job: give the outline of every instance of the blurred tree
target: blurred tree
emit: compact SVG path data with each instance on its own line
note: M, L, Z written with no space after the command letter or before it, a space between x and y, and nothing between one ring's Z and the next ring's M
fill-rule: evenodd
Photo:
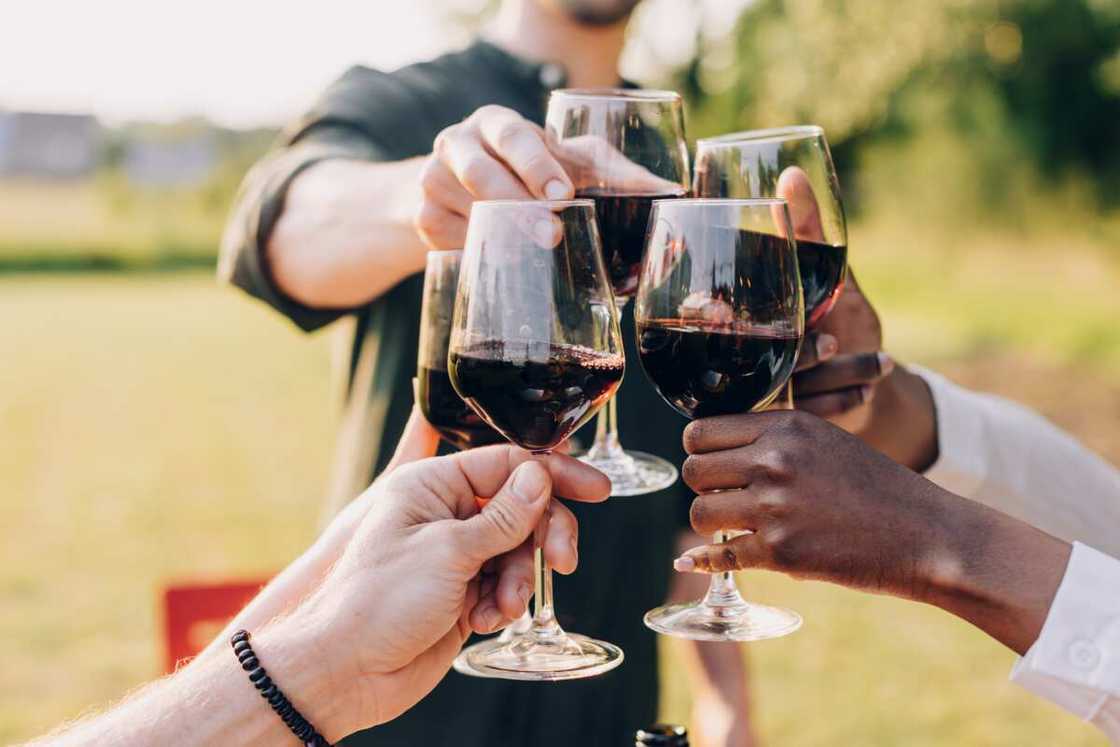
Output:
M895 0L759 0L746 8L726 36L700 40L696 59L675 74L676 82L693 102L692 132L699 134L810 121L826 127L843 172L886 148L894 158L912 155L910 180L939 177L942 190L956 190L962 199L984 198L1010 204L1034 181L1060 186L1068 181L1089 177L1100 202L1120 203L1120 1L1116 0L926 0L921 3L900 3ZM902 186L903 174L887 175L892 189ZM936 159L912 153L919 145ZM875 186L845 178L859 188ZM939 161L941 154L957 160Z

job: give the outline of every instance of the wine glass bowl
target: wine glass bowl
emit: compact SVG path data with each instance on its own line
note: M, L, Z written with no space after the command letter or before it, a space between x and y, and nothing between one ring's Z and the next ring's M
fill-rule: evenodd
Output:
M773 402L791 377L805 329L804 304L795 244L787 204L781 199L688 199L655 202L635 310L641 366L664 400L686 418L743 413L763 409ZM757 640L789 634L802 625L797 612L744 601L729 573L714 574L704 601L660 607L646 614L645 625L664 634L699 640ZM726 542L727 534L720 532L715 541Z

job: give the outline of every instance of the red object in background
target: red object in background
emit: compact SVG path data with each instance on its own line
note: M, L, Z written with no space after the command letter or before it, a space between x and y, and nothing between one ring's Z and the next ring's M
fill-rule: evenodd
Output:
M236 582L185 584L170 585L164 589L163 606L165 661L165 671L170 674L182 663L198 654L252 598L256 595L269 579Z

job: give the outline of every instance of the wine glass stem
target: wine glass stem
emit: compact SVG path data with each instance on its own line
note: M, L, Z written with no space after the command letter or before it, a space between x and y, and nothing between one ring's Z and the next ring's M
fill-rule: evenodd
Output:
M534 531L533 539L534 549L535 593L535 606L531 631L533 635L539 638L552 638L565 635L556 620L553 602L553 592L551 567L544 558L543 547L547 532L551 513L547 510Z
M587 454L590 458L597 460L620 460L626 457L619 438L617 403L617 394L612 396L605 406L601 409L597 417L595 439ZM616 297L615 301L620 317L629 299Z
M708 590L704 600L704 604L711 607L725 607L743 604L744 601L738 589L732 572L726 571L712 574ZM725 529L715 532L714 539L714 544L721 544L730 539L731 535Z

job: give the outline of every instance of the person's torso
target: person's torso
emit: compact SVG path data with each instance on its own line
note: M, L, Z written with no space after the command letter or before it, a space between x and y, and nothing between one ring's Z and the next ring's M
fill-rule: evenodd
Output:
M623 665L612 673L591 680L561 683L524 683L468 678L453 672L422 703L395 721L347 739L346 745L405 746L452 744L510 747L586 744L624 744L634 729L656 717L657 673L655 638L642 624L642 613L665 601L676 536L684 521L687 491L679 485L653 495L613 499L602 505L571 504L580 522L580 568L571 576L554 579L559 620L566 629L609 640L621 646L628 656ZM417 92L416 115L405 131L393 133L391 158L401 159L428 153L436 134L487 104L503 105L538 123L543 122L549 87L563 83L555 68L519 62L488 45L481 45L391 74ZM412 407L422 276L408 278L358 315L351 364L347 419L359 424L375 442L374 474L387 463ZM681 432L685 423L659 398L638 365L631 313L625 313L623 329L626 345L627 373L619 393L621 435L624 446L658 454L677 464L682 463ZM364 482L347 486L351 496L364 488L373 474L355 476ZM586 446L593 436L590 425L577 435Z

